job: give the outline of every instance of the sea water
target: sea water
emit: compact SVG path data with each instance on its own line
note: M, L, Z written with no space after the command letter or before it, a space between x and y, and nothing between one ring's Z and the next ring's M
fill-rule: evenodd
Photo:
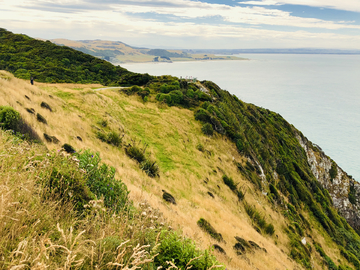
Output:
M189 62L159 63L125 64L120 65L134 72L147 73L154 75L168 75L197 78L199 80L211 80L224 89L235 95L245 102L252 103L258 106L272 110L280 114L298 129L310 140L316 144L344 170L360 182L360 145L359 141L360 129L360 55L324 55L276 54L244 54L238 56L248 58L249 60Z

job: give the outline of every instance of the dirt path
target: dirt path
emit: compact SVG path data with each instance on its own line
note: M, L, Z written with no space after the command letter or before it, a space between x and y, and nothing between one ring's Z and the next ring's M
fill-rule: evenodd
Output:
M95 91L105 90L110 89L120 89L118 90L122 89L127 88L129 87L107 87L103 88L93 89Z

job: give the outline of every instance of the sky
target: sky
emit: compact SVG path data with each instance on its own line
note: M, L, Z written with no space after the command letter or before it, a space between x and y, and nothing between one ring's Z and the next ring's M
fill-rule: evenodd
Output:
M22 33L33 37L47 39L64 38L74 40L90 40L99 39L125 42L130 45L152 48L207 49L241 49L264 48L321 48L344 49L360 49L360 0L203 0L44 0L0 0L0 27L16 33Z

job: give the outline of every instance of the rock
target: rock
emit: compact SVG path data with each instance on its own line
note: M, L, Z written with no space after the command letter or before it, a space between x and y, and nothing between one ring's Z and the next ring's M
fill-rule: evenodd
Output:
M41 105L39 105L43 108L48 109L51 113L52 111L52 110L50 106L46 103L45 102L41 102Z
M176 205L176 201L174 197L169 193L163 190L162 189L163 194L163 198L164 200L173 204Z
M25 108L27 109L25 110L31 114L35 114L35 110L32 108Z
M52 140L51 136L45 133L43 134L46 141L48 142L52 142Z
M357 182L332 161L317 145L313 144L304 137L297 134L296 136L298 141L305 151L309 165L313 174L322 187L328 190L334 206L338 211L355 230L360 230L360 183ZM336 173L335 177L330 177L330 172L334 164L336 167ZM349 202L351 198L352 202Z
M54 143L56 144L60 142L55 136L51 136L45 133L43 134L46 141L50 143Z
M38 113L37 114L36 116L38 121L47 125L47 121L46 120L43 116Z
M301 241L302 244L305 245L307 244L306 239L304 236Z
M61 147L68 153L75 153L76 152L74 148L70 145L69 144L65 144Z
M220 246L216 244L213 245L213 246L215 250L225 255L226 255L226 253L224 249Z

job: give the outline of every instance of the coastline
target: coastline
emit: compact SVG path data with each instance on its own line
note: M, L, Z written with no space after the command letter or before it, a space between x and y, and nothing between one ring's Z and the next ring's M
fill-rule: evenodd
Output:
M237 61L250 60L250 58L239 57L235 56L221 55L212 55L211 57L209 56L205 56L205 58L198 58L200 57L195 58L191 57L192 58L170 58L170 60L162 61L154 61L153 58L152 58L148 60L142 59L138 59L135 57L131 57L126 59L122 61L121 57L114 59L111 63L115 65L130 64L142 64L146 63L151 64L149 63L160 64L166 63L170 64L175 62L178 63L185 62L183 63L194 62L204 62L225 61Z

